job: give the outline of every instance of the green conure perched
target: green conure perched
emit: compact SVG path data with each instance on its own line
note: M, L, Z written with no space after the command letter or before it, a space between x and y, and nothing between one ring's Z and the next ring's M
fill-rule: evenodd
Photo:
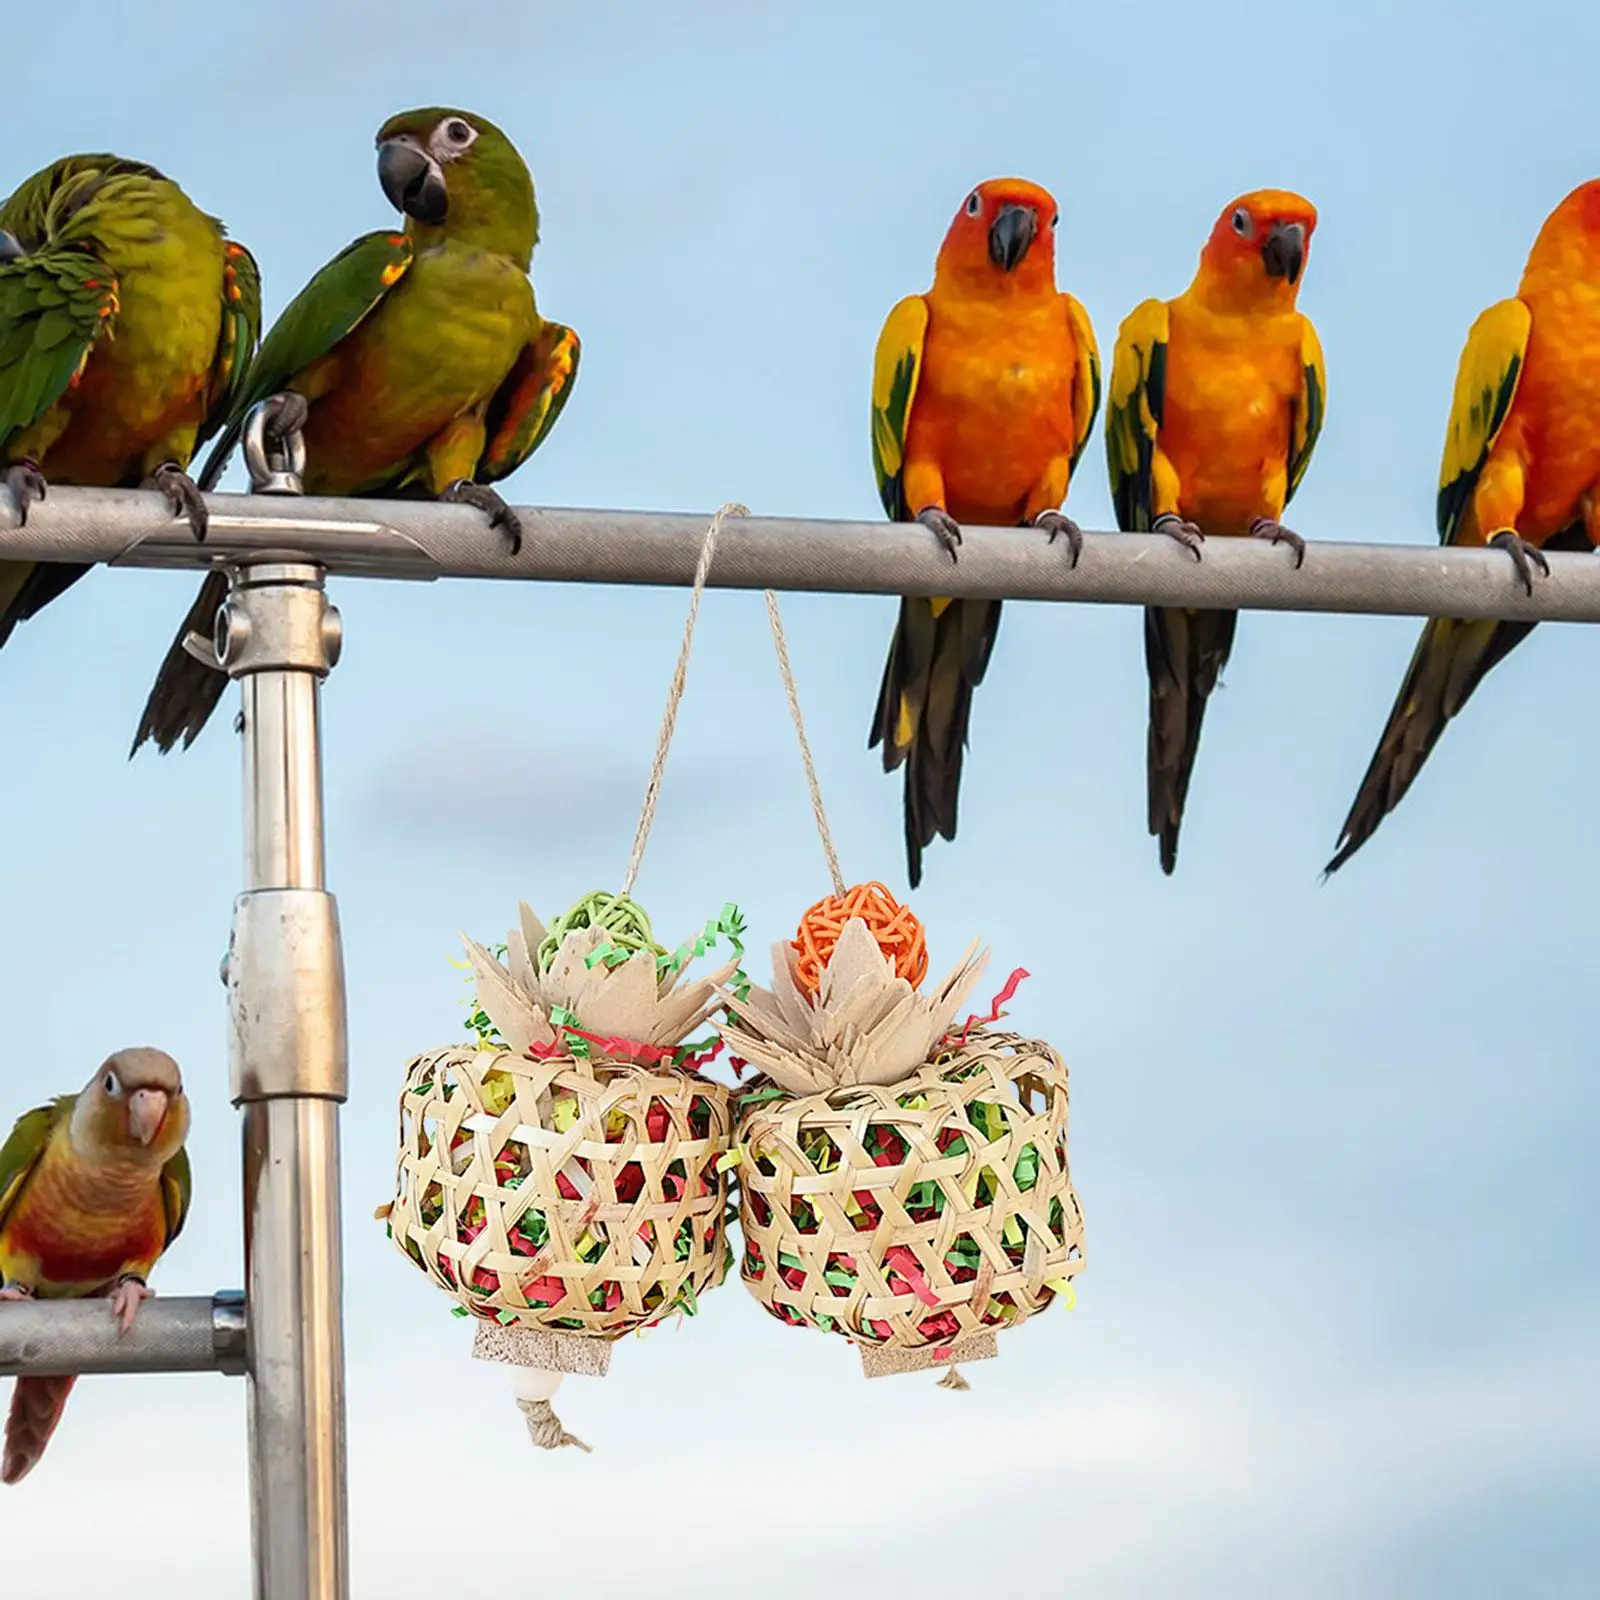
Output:
M323 268L288 306L267 336L200 480L208 488L218 480L252 406L269 401L268 434L302 430L307 454L302 487L317 496L429 496L476 505L520 547L518 520L490 485L517 470L550 431L570 393L579 361L580 343L572 329L541 319L528 275L539 224L532 177L509 138L482 117L446 109L425 109L394 116L378 132L378 178L386 196L406 217L404 232L375 232L355 241ZM180 629L151 694L133 748L152 738L162 752L194 741L219 701L228 679L182 649L190 630L208 637L227 588L223 574L210 574Z
M260 332L260 283L255 261L169 179L151 166L105 154L67 156L32 176L0 205L0 478L10 490L23 523L31 502L46 497L46 480L71 486L159 488L202 540L207 529L205 504L185 471L196 449L230 414ZM83 564L0 561L0 643L90 569Z
M140 1304L153 1293L146 1284L152 1269L180 1233L188 1213L193 1182L185 1146L191 1114L178 1065L167 1053L147 1047L122 1050L107 1059L79 1094L63 1096L22 1116L0 1150L0 1301L107 1297L123 1333L134 1324ZM76 1380L73 1376L26 1375L17 1379L0 1452L0 1484L15 1484L35 1466L54 1432Z

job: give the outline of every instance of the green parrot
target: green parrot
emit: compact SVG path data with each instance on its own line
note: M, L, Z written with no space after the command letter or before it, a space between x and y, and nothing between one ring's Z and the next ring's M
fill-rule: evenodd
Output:
M227 241L222 223L200 211L177 184L149 165L104 154L64 157L26 180L0 207L0 474L24 524L32 501L45 498L48 479L64 485L159 488L202 540L208 528L205 503L185 471L196 449L231 412L260 333L260 278L254 259L241 245ZM86 564L0 561L0 643L90 570Z
M534 186L527 166L509 139L488 120L467 112L432 107L392 117L377 134L378 179L386 197L406 218L403 232L379 231L357 239L313 277L269 331L200 480L208 488L217 481L254 405L268 402L268 437L302 431L306 452L304 491L317 496L426 496L478 506L520 549L521 525L492 484L516 470L548 435L571 393L581 352L574 330L540 318L528 273L540 228ZM133 745L134 753L148 738L163 752L193 743L220 699L228 679L183 650L191 630L208 637L227 588L224 574L209 574L162 665Z
M151 1294L146 1282L153 1267L179 1234L189 1211L192 1178L184 1143L190 1127L190 1110L176 1062L161 1050L134 1047L108 1057L80 1094L64 1096L21 1117L0 1152L0 1301L106 1296L124 1332L132 1325L141 1302ZM76 1378L24 1376L16 1381L0 1457L0 1483L15 1484L36 1465L57 1425Z

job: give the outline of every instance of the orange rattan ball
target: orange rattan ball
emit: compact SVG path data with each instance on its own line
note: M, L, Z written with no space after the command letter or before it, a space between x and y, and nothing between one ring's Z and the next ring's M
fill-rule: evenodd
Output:
M897 974L915 987L926 974L929 961L922 924L911 911L896 901L883 884L874 882L848 888L843 895L830 896L812 906L804 915L793 945L799 956L797 979L802 991L815 995L820 985L821 974L848 919L862 918Z

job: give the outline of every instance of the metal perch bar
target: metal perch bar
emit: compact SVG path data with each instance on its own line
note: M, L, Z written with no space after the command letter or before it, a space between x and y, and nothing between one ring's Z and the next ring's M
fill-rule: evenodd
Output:
M245 1369L246 1333L245 1299L240 1291L222 1291L209 1298L154 1298L143 1305L131 1330L122 1335L106 1300L26 1301L0 1305L0 1377L105 1374L208 1372L242 1375Z
M1087 532L1081 561L1074 570L1061 541L1052 547L1038 530L969 528L955 564L919 524L754 518L726 521L709 584L721 588L924 594L1097 603L1600 622L1600 563L1579 554L1551 554L1549 574L1526 595L1504 551L1416 545L1310 544L1304 568L1296 570L1289 550L1250 539L1211 539L1200 561L1166 536ZM210 538L199 546L157 493L52 488L19 530L7 496L0 492L0 556L159 568L196 568L268 553L297 554L335 574L417 580L451 577L689 586L709 515L518 507L526 536L520 555L507 554L506 541L469 507L433 503L213 495Z

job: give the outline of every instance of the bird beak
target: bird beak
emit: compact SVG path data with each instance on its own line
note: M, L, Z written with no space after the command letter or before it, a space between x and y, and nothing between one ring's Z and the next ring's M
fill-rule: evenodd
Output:
M0 228L0 266L8 265L22 259L26 254L19 240L12 233Z
M143 1088L133 1092L128 1098L128 1118L130 1130L140 1145L148 1147L160 1132L169 1108L169 1094L159 1089Z
M1305 258L1305 230L1302 225L1278 223L1271 227L1261 247L1261 254L1268 277L1285 278L1291 286L1297 283Z
M1004 206L996 217L989 231L989 254L994 264L1006 272L1012 271L1027 253L1037 231L1037 221L1034 211L1029 207L1017 205Z
M397 210L423 223L438 224L444 220L448 207L448 193L442 171L435 162L413 143L391 138L380 145L378 155L378 175L383 192Z

